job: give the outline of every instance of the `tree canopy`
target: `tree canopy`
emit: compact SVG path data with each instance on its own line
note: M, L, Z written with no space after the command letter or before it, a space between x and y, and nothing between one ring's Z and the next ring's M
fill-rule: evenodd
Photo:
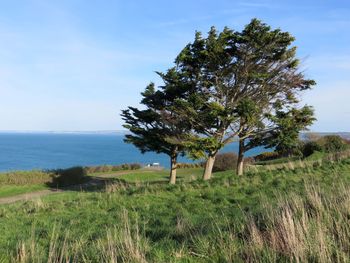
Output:
M279 29L274 29L257 19L253 19L242 31L235 31L226 27L220 33L213 26L204 38L201 32L196 32L194 41L186 45L175 59L175 66L165 73L159 73L165 84L156 91L152 83L144 92L142 103L146 106L146 110L130 108L122 113L126 123L126 127L134 134L126 136L126 141L133 143L143 151L163 152L171 156L181 153L186 153L194 158L207 158L203 179L210 179L214 162L219 150L235 140L239 142L239 150L237 166L237 174L243 174L243 154L251 148L260 145L275 147L278 151L285 152L292 149L300 131L304 129L314 121L313 112L311 106L298 107L301 93L315 85L315 81L306 78L300 68L296 53L296 47L292 45L295 37Z

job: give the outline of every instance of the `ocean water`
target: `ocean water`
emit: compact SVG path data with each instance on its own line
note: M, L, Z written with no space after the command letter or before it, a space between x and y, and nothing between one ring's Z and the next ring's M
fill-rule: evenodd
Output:
M110 164L116 165L124 163L139 163L144 164L158 162L165 167L169 167L169 157L163 154L148 153L142 154L134 146L123 142L124 135L120 134L70 134L42 133L38 134L30 133L0 133L0 171L65 168L75 166L86 166ZM237 143L233 143L224 148L223 152L232 151L237 152L238 148ZM267 150L261 147L247 152L247 156L255 155ZM192 161L184 157L180 157L178 162L190 162Z

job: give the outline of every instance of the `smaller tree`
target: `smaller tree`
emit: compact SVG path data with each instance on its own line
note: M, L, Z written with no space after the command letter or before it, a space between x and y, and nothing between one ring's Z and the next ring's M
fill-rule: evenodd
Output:
M128 129L132 133L125 136L125 142L134 144L143 153L150 151L167 154L170 158L171 167L169 181L171 184L175 184L176 180L177 159L179 155L184 155L184 142L188 136L189 127L184 116L177 115L174 110L177 106L177 98L174 92L174 86L178 87L178 75L174 69L170 69L166 74L158 73L162 78L165 84L156 91L155 86L152 82L142 94L143 98L141 102L147 109L142 110L132 107L122 111L121 117L125 122L124 127Z
M299 135L301 131L306 130L308 126L315 120L312 107L306 106L299 109L295 107L282 109L278 104L274 105L274 113L266 114L265 117L265 122L258 107L252 104L247 103L237 109L239 109L238 113L242 116L241 120L242 132L239 141L239 152L237 166L237 175L243 175L243 163L244 153L249 150L258 146L263 146L266 148L274 148L279 156L289 156L298 153L300 144Z
M300 109L293 108L287 111L277 111L276 115L272 119L277 125L276 129L271 132L271 136L265 141L268 147L273 148L282 156L290 156L294 154L298 154L300 143L299 136L300 132L307 129L315 120L313 109L309 106L305 106Z

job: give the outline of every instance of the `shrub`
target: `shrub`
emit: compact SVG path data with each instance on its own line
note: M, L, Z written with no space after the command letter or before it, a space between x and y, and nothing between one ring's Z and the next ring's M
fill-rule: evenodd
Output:
M86 172L87 173L105 173L118 171L125 170L134 170L142 168L140 167L142 166L138 163L129 163L131 164L112 165L108 165L92 166L84 167L84 169Z
M337 135L328 135L323 137L317 142L321 145L325 152L330 153L332 153L342 151L346 149L347 147L347 145L344 139Z
M277 152L264 152L254 157L255 161L266 161L276 159L280 157L279 153Z
M82 167L74 167L66 169L61 169L53 170L52 172L53 174L52 181L51 185L57 187L75 185L83 183L87 181L88 181L89 177L86 176L86 172L84 168Z
M131 171L132 170L136 170L141 168L141 165L138 163L131 163L130 166Z
M230 152L228 153L223 153L217 154L214 164L213 168L213 172L222 171L231 170L235 168L237 163L237 158L238 160L237 154Z
M308 141L306 142L301 144L301 150L303 157L307 157L311 155L315 152L317 151L320 152L322 151L322 146L316 141Z

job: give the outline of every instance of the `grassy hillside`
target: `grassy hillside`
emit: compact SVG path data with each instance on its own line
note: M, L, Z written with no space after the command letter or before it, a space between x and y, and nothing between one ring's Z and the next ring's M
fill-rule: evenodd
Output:
M112 181L101 189L91 189L85 192L71 191L30 201L0 206L0 262L172 262L306 262L348 262L350 255L350 159L334 163L325 163L292 170L284 169L270 171L250 172L243 177L235 177L231 171L216 173L210 183L195 179L195 175L201 173L199 169L182 170L179 174L187 179L174 186L160 183L154 183L154 179L162 179L165 175L160 172L139 174L135 172L123 175L121 179Z

